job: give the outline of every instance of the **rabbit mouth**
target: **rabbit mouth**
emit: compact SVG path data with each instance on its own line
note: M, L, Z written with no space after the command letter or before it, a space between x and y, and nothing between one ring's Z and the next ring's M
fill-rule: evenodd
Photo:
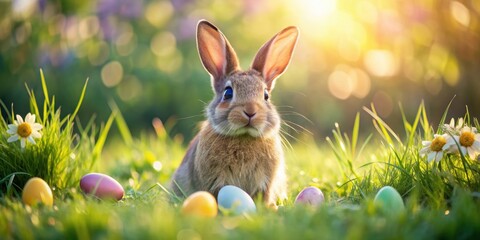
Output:
M235 135L241 136L239 135L249 135L252 137L260 137L262 134L260 130L253 126L250 123L246 125L237 129L236 128Z

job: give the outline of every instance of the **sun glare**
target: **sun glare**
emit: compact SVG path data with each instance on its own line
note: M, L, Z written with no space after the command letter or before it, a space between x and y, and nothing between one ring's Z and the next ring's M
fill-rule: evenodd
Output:
M336 0L300 0L302 1L298 1L299 6L302 8L304 16L308 17L315 18L315 19L328 16L336 10Z
M291 7L292 11L291 12L295 14L295 18L299 23L299 24L310 29L315 30L313 29L319 30L319 27L327 22L337 10L337 0L300 0L298 1L287 1Z

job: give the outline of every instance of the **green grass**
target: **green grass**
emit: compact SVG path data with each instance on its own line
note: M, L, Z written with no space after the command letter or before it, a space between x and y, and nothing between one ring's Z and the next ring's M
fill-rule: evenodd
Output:
M36 121L43 126L41 138L36 140L36 144L27 143L26 148L21 148L19 142L8 143L7 125L12 123L16 115L13 108L10 111L2 101L0 111L4 111L8 117L5 120L2 113L0 117L0 197L18 196L20 191L28 179L35 176L43 178L52 188L61 190L76 186L80 177L92 167L100 156L110 127L114 119L114 113L105 125L98 129L94 126L93 121L89 121L86 126L81 126L79 121L75 122L75 117L81 105L86 90L87 82L81 92L77 106L73 113L63 117L60 108L56 108L55 96L50 98L43 72L40 71L44 98L43 105L39 106L34 91L27 87L31 111L36 117ZM78 124L78 134L74 133L74 124ZM18 114L23 117L27 114L22 113Z
M0 198L0 235L2 239L216 239L437 239L470 239L480 235L480 169L479 162L461 154L448 154L438 163L429 163L419 155L422 140L431 140L434 133L442 133L444 129L431 126L423 102L419 106L417 114L411 119L403 116L404 132L395 131L377 115L374 106L363 109L372 117L366 121L357 116L353 123L353 132L343 133L340 126L335 125L331 136L325 141L316 142L310 135L301 135L286 152L289 181L289 199L277 212L267 209L257 202L258 213L246 216L218 216L212 220L185 216L180 213L181 201L170 203L170 197L164 188L181 160L185 151L181 137L168 135L175 122L168 121L164 124L156 119L153 124L155 134L144 133L133 137L115 104L111 103L112 114L103 128L97 131L91 121L84 127L78 126L76 135L73 130L73 114L63 118L54 106L54 98L50 98L42 76L46 100L41 113L31 92L32 111L41 116L44 135L36 145L28 145L23 151L17 143L6 143L6 124L11 122L12 111L9 118L0 122L1 139L0 164L13 166L10 173L2 169L2 194ZM9 181L23 175L37 175L24 166L27 162L39 168L43 160L53 174L43 176L54 188L54 208L24 206L19 198L21 184ZM102 201L83 196L78 185L79 177L89 171L105 172L120 181L126 191L126 197L118 202ZM378 190L387 184L396 188L402 196L406 205L406 211L399 215L386 215L375 205L373 200ZM306 186L317 186L324 192L327 201L319 208L301 207L293 204L296 195ZM109 127L115 122L122 138L113 139L103 148ZM365 136L359 135L359 128L365 126L371 120L377 131ZM469 118L467 110L466 122L478 127L478 120ZM73 152L77 157L69 163L64 162ZM448 106L440 125L446 120ZM51 162L54 155L57 162Z

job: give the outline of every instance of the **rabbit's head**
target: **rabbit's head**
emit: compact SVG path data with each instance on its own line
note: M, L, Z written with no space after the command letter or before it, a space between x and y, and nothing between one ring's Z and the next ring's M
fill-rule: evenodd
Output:
M288 27L281 31L261 47L254 59L250 69L244 72L240 69L238 60L235 52L223 34L213 24L203 20L198 23L197 30L197 44L200 58L205 68L211 76L212 87L215 93L215 97L206 110L208 120L213 129L219 134L231 136L249 135L253 137L266 137L278 133L280 126L280 118L275 108L270 101L270 95L276 80L285 70L289 63L298 38L298 31L296 27Z

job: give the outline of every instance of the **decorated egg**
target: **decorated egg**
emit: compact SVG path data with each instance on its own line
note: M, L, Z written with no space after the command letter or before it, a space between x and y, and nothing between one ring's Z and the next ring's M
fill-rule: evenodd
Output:
M182 214L187 215L191 215L203 217L213 217L217 216L218 208L216 200L214 196L208 192L204 191L198 191L189 196L184 202L181 209Z
M324 202L324 196L323 192L319 189L315 187L311 186L311 187L304 188L297 196L294 203L297 205L303 204L304 205L314 206L318 206Z
M80 181L80 187L83 192L101 199L112 199L119 200L123 198L124 194L124 189L116 180L109 176L104 174L98 173L91 173L82 177Z
M53 195L51 190L49 186L42 178L35 177L28 180L23 189L22 194L22 199L25 204L31 206L41 203L47 206L53 206Z
M238 214L249 213L256 212L256 206L252 198L244 191L242 189L232 185L228 185L221 188L218 194L218 206L228 211L232 211L233 213Z
M404 211L405 208L403 200L401 196L397 191L397 190L390 186L385 186L379 190L375 197L374 201L375 205L376 205L381 208L384 212L389 213L397 214L403 211Z

